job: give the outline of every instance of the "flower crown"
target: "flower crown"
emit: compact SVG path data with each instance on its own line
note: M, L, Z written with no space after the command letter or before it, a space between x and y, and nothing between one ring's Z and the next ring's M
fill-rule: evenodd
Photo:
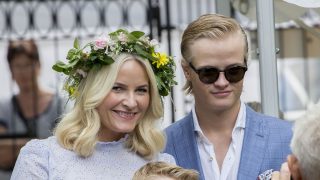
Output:
M164 53L155 52L155 48L159 43L155 40L149 40L149 38L145 36L144 32L138 31L129 32L122 29L120 29L107 35L99 38L94 41L87 44L82 48L80 48L78 39L74 39L74 47L68 51L67 57L68 63L64 63L60 61L53 65L53 70L63 73L68 76L63 89L68 92L70 98L76 98L78 87L82 79L86 78L87 73L93 68L100 68L104 65L111 65L114 61L113 57L122 53L126 53L135 54L149 61L155 74L158 89L161 96L168 96L172 86L176 85L177 83L174 79L175 75L174 74L175 63L172 57L168 56ZM90 52L85 52L84 50L90 46Z

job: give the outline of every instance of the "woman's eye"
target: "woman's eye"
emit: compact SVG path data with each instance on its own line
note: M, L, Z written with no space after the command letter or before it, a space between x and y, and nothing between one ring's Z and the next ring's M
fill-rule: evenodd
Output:
M141 89L137 89L137 92L143 94L148 92L148 89L144 88L139 88Z
M115 86L111 89L116 92L119 92L123 89L121 87Z

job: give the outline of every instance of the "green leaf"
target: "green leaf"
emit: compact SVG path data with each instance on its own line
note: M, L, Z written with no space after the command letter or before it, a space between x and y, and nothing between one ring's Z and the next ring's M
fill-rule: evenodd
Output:
M66 59L71 61L73 58L74 54L76 54L76 49L72 48L74 49L71 49L68 51Z
M144 35L146 33L139 31L134 31L130 33L132 35L138 39Z
M127 31L123 29L119 29L116 31L108 34L111 36L115 36L119 35L120 32L122 32L126 34L128 34L128 31Z
M153 61L157 60L158 59L154 57L149 53L143 50L140 45L136 44L134 47L134 48L138 54L139 55L141 55L143 57Z
M110 65L110 64L114 63L114 60L110 57L106 55L104 56L102 56L104 57L100 59L101 62L106 65Z
M75 38L73 46L75 49L80 49L79 41L78 38Z
M57 63L52 66L52 69L58 72L62 72L67 75L69 75L71 69L70 64L66 64L60 61L57 62Z
M72 68L78 63L80 59L74 59L72 62L67 65L68 68Z
M90 54L89 59L91 61L96 61L94 60L98 59L98 57L95 53L91 53L93 54Z
M63 72L63 69L67 68L66 65L67 64L62 63L64 62L58 61L57 63L52 66L52 69L58 72Z

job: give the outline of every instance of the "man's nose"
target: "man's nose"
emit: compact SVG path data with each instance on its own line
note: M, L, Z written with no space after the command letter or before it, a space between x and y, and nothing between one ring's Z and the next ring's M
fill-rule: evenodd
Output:
M229 83L230 82L226 79L225 74L224 72L220 72L219 75L218 79L216 80L214 84L217 86L227 86Z

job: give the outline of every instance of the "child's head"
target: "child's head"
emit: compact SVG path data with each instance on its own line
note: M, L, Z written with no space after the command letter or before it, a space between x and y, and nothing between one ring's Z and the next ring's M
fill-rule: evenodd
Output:
M176 165L170 164L163 162L150 162L145 165L138 170L134 175L133 179L131 180L197 180L199 179L199 175L197 171L189 169L185 169Z

